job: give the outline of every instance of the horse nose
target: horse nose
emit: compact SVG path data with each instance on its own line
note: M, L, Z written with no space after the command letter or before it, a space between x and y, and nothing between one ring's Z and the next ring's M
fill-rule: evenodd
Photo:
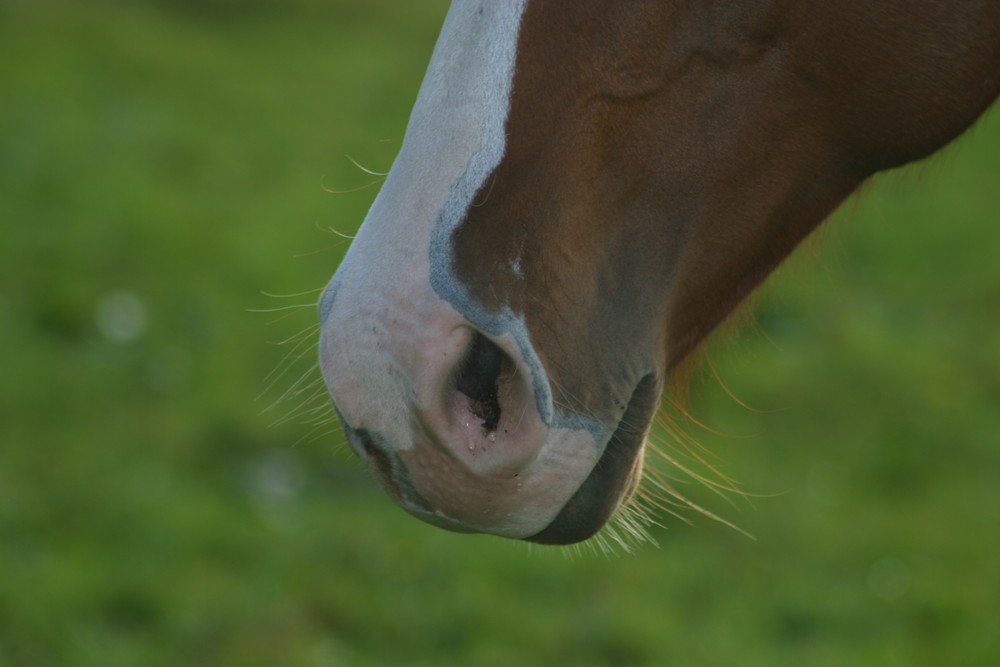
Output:
M496 344L478 332L474 332L469 348L455 371L455 395L451 405L456 417L467 424L478 423L481 432L490 441L495 441L498 428L505 411L505 404L510 402L511 392L510 388L516 372L516 364Z
M491 336L467 324L463 324L437 342L426 347L419 355L424 359L414 370L415 390L413 411L420 425L418 431L425 447L435 451L481 483L491 479L514 478L537 456L546 439L548 429L541 417L531 373L513 339ZM431 465L445 465L434 456L410 457L403 451L403 459L413 459L410 467L418 469ZM448 484L456 484L454 476Z
M496 344L476 332L465 358L461 363L456 377L456 388L460 395L468 400L468 408L481 423L482 429L488 433L495 433L501 413L499 397L501 374L506 374L513 367L509 359Z
M533 496L547 496L551 489L538 489L542 484L536 463L543 454L551 429L543 418L547 388L511 333L495 335L476 327L443 304L411 316L403 308L369 310L363 313L339 298L328 306L320 342L321 367L334 403L354 451L362 458L391 497L406 510L431 523L458 530L474 530L522 538L543 527L559 507L546 500L543 517L537 507L526 516L523 510Z

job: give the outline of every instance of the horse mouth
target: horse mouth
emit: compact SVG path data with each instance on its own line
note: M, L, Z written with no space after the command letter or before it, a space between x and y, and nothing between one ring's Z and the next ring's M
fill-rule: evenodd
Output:
M535 543L553 545L565 545L587 540L599 531L636 490L641 476L641 455L647 432L659 402L659 384L655 376L651 374L644 377L637 385L625 411L598 461L587 478L549 525L539 533L524 539Z

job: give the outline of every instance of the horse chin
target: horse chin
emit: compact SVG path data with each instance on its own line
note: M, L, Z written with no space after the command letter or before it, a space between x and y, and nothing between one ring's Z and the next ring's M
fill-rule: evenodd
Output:
M542 531L525 539L539 544L565 545L583 541L595 535L635 493L641 480L646 437L658 404L662 385L652 373L639 382L617 427L609 439L600 458L589 475L552 522Z

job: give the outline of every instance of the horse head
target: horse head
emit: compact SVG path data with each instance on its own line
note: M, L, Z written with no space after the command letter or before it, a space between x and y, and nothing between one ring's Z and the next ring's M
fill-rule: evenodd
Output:
M488 533L544 543L571 543L593 536L634 493L640 480L646 434L671 371L847 196L871 174L927 155L957 136L992 102L1000 88L1000 3L848 0L842 3L699 1L604 2L456 0L448 14L409 122L401 151L347 255L320 301L320 365L349 442L397 504L423 520L452 530Z

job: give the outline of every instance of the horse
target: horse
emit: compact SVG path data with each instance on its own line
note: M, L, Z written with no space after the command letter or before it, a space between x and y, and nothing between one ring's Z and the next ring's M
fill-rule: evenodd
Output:
M961 135L1000 95L1000 3L996 0L846 0L829 4L803 0L626 0L453 0L436 44L397 158L340 266L320 298L320 368L348 442L397 504L423 521L454 531L486 533L543 544L573 544L595 535L634 496L642 475L646 438L667 382L708 336L842 201L878 172L924 158Z

